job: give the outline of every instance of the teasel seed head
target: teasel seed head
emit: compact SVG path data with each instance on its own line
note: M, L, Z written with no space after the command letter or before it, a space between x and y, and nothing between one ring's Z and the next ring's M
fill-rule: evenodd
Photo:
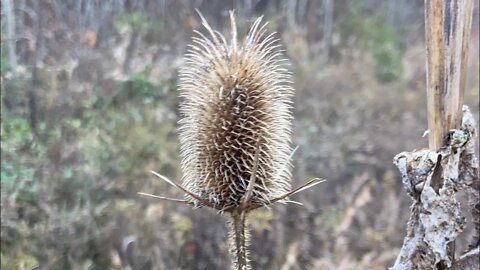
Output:
M231 29L231 37L229 41L218 31L214 31L201 15L203 25L206 29L209 37L197 31L185 59L185 64L180 71L180 83L181 99L180 110L182 117L179 123L180 152L183 172L182 186L162 175L152 171L156 176L185 193L186 199L169 198L141 192L142 195L159 199L202 206L212 207L222 213L229 213L229 252L232 258L234 270L251 270L248 253L249 231L247 227L247 218L250 211L279 201L290 202L287 197L317 185L324 180L315 178L292 190L290 186L290 159L293 154L290 147L291 121L291 100L293 93L290 79L291 75L284 66L282 54L273 33L266 36L266 24L261 23L261 17L254 22L245 38L240 43L237 39L237 32L234 14L230 11Z
M197 31L186 55L185 64L180 70L180 88L182 100L180 106L181 118L179 122L180 152L182 163L183 176L182 181L185 188L200 197L201 201L187 194L187 199L197 205L202 205L205 201L218 210L226 212L248 211L271 203L273 199L290 191L290 169L289 156L291 152L290 143L292 114L291 109L293 91L290 74L284 66L284 59L274 34L266 34L266 23L262 24L262 18L258 18L253 24L245 38L240 43L237 39L237 31L234 15L231 11L231 37L228 41L223 35L212 29L202 16L202 22L208 33L208 37L202 33Z

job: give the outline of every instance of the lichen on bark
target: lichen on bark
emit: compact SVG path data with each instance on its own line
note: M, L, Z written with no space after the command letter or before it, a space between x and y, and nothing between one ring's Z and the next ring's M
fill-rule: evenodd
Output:
M475 143L477 134L473 117L468 108L464 105L462 124L460 129L451 130L442 148L438 151L425 149L412 152L403 152L394 157L394 163L400 170L405 188L414 201L411 207L411 213L407 228L407 233L401 250L392 269L396 270L407 269L444 269L456 266L449 246L466 227L467 221L457 198L456 193L463 192L469 197L469 206L473 218L472 223L478 229L479 222L478 169L478 162L475 156ZM467 252L478 246L478 230Z

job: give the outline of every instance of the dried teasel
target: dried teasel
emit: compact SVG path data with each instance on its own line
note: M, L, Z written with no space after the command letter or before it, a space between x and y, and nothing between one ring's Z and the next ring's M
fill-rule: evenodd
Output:
M297 189L291 190L290 158L293 152L290 146L291 122L291 100L294 90L291 85L291 75L284 65L285 60L282 56L278 42L273 33L267 35L266 23L262 25L262 17L256 19L242 43L237 40L237 29L234 14L230 11L231 31L231 40L227 41L225 37L217 31L213 30L201 14L202 23L208 33L208 37L197 31L186 55L185 64L180 70L180 88L182 101L180 105L181 118L179 122L180 150L183 171L182 186L157 173L153 173L186 193L186 200L168 198L141 193L159 198L188 203L198 207L206 206L231 215L229 240L234 269L249 269L247 249L248 233L246 226L247 214L251 211L278 201L289 202L286 197L320 183L321 179L313 179Z

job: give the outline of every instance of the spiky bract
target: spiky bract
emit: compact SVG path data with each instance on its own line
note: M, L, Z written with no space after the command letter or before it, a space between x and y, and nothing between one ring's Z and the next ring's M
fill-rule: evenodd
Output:
M183 178L183 183L186 188L212 204L216 209L227 212L236 212L241 205L249 184L252 179L257 156L258 161L252 195L242 211L269 204L271 199L286 193L290 190L290 166L289 162L291 125L291 97L293 93L289 73L283 66L283 60L274 33L266 36L266 24L261 25L261 18L256 19L243 42L237 42L237 31L234 17L231 13L231 38L228 42L219 32L213 30L202 16L203 25L208 32L208 37L197 31L186 57L184 66L180 71L180 88L182 101L180 107L182 118L179 123ZM202 204L190 196L186 196L192 201Z

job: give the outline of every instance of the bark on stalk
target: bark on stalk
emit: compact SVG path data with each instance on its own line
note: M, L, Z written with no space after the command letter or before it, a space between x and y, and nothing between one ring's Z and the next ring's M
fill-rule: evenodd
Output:
M472 21L473 5L473 0L425 0L425 23L427 58L427 87L429 142L429 149L438 151L444 144L444 140L450 130L460 127L462 116L463 97L467 68L468 51Z

